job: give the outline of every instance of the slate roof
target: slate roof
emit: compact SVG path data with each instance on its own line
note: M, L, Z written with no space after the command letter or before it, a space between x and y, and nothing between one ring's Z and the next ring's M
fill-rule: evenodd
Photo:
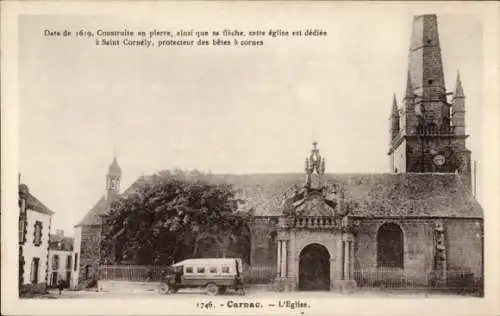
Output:
M19 193L20 197L24 197L26 200L26 205L27 209L35 211L44 214L48 215L52 215L55 213L52 211L41 202L29 191L28 187L24 184L20 184L19 187Z
M100 200L90 209L84 217L75 227L83 226L87 226L100 225L101 221L101 216L107 212L108 207L114 199L107 199L103 195ZM141 176L126 190L121 194L127 194L133 191L134 188L142 182L147 180L145 176Z
M354 207L350 212L351 216L363 218L437 217L472 218L483 218L483 209L474 197L461 181L459 175L454 173L402 173L398 174L325 174L326 185L339 185L344 188L345 201L353 203ZM295 188L304 185L305 175L300 172L290 174L263 174L229 175L213 174L208 177L215 183L226 183L231 184L241 198L247 202L242 206L247 209L254 209L254 216L278 216L282 214L283 203L285 195L289 196ZM99 215L104 214L109 203L103 198L92 208L79 225L95 225L99 223ZM147 178L141 177L133 186ZM124 192L131 192L130 188Z
M483 218L482 208L474 197L461 181L458 174L450 173L404 173L399 174L325 174L326 185L341 185L345 190L345 200L354 202L356 206L350 214L356 217L454 217L467 218ZM255 209L255 216L271 216L280 215L284 194L293 192L294 186L301 186L305 180L304 174L265 174L243 175L216 175L219 181L223 181L233 184L234 188L240 190L242 196L247 202L247 207Z
M105 214L109 205L112 201L111 199L106 199L103 195L100 200L90 209L84 217L75 227L84 226L100 225L100 216Z

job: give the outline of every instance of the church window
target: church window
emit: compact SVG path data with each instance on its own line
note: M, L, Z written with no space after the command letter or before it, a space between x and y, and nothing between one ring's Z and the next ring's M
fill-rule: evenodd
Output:
M377 236L377 261L378 267L403 268L404 258L404 236L400 226L394 223L385 223L379 230Z
M34 225L34 240L33 242L35 246L40 246L42 242L42 222L38 221L36 221L36 222Z

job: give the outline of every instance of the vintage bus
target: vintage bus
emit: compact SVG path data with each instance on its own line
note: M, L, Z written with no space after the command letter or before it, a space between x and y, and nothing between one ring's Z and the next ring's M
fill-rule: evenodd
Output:
M187 259L180 262L176 263L169 267L163 278L160 288L160 293L164 294L171 293L176 293L179 289L186 288L204 288L207 294L212 295L223 294L228 289L233 289L237 292L243 294L244 292L243 285L244 287L242 259L237 258L201 258L197 259Z

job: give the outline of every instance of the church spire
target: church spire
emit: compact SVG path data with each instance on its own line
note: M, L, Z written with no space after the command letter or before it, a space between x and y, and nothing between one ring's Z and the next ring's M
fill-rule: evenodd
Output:
M438 29L437 15L432 14L430 15L422 15L414 17L409 58L409 68L411 71L411 84L414 89L416 94L426 100L435 99L439 99L439 96L445 94L445 86L440 44Z

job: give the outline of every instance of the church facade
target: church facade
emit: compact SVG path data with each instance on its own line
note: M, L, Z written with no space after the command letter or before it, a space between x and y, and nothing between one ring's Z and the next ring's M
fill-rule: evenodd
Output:
M471 152L466 148L465 117L465 94L458 74L453 94L448 93L445 86L436 15L424 15L414 17L405 95L400 105L394 97L389 119L389 142L388 159L391 172L380 174L340 174L328 173L326 159L321 156L319 145L315 142L306 159L302 173L283 174L213 175L214 180L231 184L254 215L249 227L251 236L249 275L258 269L272 271L272 277L267 280L278 291L350 289L361 286L380 286L397 284L401 287L433 287L438 286L483 287L483 210L471 192ZM99 216L105 214L106 208L116 192L121 173L110 167L107 190L112 193L110 198L103 198L86 216L79 225L75 242L75 252L81 252L81 260L78 264L80 281L88 277L88 269L98 264Z
M448 93L445 87L437 18L434 14L414 17L408 65L406 89L402 103L398 104L394 96L389 122L390 139L388 152L391 173L346 175L325 173L325 160L321 158L316 143L306 161L303 179L296 175L270 175L260 180L258 193L252 187L251 192L263 200L253 207L260 211L252 227L252 265L272 265L276 273L275 284L282 290L341 289L364 285L398 284L402 287L428 287L432 286L463 287L481 286L483 279L483 211L471 192L471 152L466 148L465 115L465 93L458 73L454 93ZM277 192L285 195L280 198L272 195Z

